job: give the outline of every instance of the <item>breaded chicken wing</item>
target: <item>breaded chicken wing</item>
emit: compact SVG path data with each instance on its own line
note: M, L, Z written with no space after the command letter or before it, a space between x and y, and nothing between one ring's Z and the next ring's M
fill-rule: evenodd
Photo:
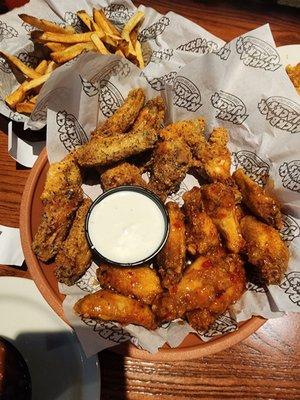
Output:
M205 146L202 146L201 151L197 155L197 157L200 162L200 167L198 170L203 177L208 178L209 181L214 182L226 182L230 181L231 156L229 151L227 147L229 137L226 129L221 127L213 129L213 130L208 141Z
M208 309L215 299L225 293L233 285L232 280L237 276L244 276L243 264L238 255L231 254L227 255L221 251L208 256L201 256L187 268L180 282L169 289L169 293L164 293L155 300L152 309L160 321L169 321L184 316L186 312L198 309Z
M100 180L104 191L113 188L124 185L134 185L144 187L148 186L145 180L143 179L139 168L132 164L125 162L116 166L105 171L101 176Z
M300 64L299 62L296 66L287 65L286 70L287 73L289 77L297 91L300 96Z
M243 295L246 289L246 277L243 262L239 256L232 254L225 259L225 263L224 265L227 271L226 281L227 287L222 293L217 295L213 302L207 308L203 309L194 310L187 313L187 319L192 327L197 330L207 330L221 314L222 314Z
M132 131L126 135L120 134L105 137L99 136L95 136L87 143L79 147L75 150L74 154L79 164L84 167L95 167L107 165L123 160L130 156L138 154L153 147L157 140L157 133L153 128L140 131Z
M184 204L183 208L186 218L186 236L187 250L191 255L196 256L204 255L212 251L221 245L217 229L211 218L203 211L201 195L201 188L195 187L183 195Z
M85 219L89 208L92 203L90 199L86 198L78 209L67 239L63 242L55 260L56 268L55 274L59 282L65 283L67 285L72 285L84 274L91 264L92 254L87 241L85 233Z
M152 304L156 296L162 292L162 289L159 278L155 270L146 265L131 268L119 267L107 264L100 264L97 270L97 277L102 287L106 289L112 289L123 295L133 297L147 304Z
M276 229L259 221L255 217L249 216L245 216L241 222L241 226L242 234L246 242L246 252L249 262L255 266L256 266L263 281L268 284L279 284L281 281L287 269L289 258L289 251Z
M178 139L171 141L164 141L159 143L154 150L153 155L153 160L150 174L149 185L149 189L155 192L164 201L168 195L176 191L192 165L192 155L189 146L182 140Z
M46 180L45 187L41 197L44 207L43 214L32 244L32 248L34 252L40 260L46 262L55 256L59 250L68 233L75 215L76 211L83 199L83 192L81 186L81 176L80 171L71 153L60 162L50 165Z
M217 227L218 230L225 240L227 248L234 253L239 253L242 249L244 245L244 241L241 234L239 223L239 211L236 206L236 199L234 191L231 187L219 182L201 186L201 196L205 212L210 216Z
M157 96L157 97L146 102L146 103L138 115L133 125L132 129L133 131L138 130L143 130L148 128L152 128L158 131L161 128L164 121L165 113L165 107L164 102L161 96Z
M242 169L238 169L233 173L233 177L239 189L242 194L242 201L255 215L276 228L280 230L283 226L282 216L278 202L266 193L264 189L262 188L255 182L249 177L248 177Z
M168 288L178 282L182 275L185 265L186 248L184 216L177 203L169 202L165 205L169 215L169 235L166 244L156 258L156 264L159 270L159 272L162 278L162 283L163 287Z
M144 104L145 99L145 95L143 89L138 88L136 89L132 89L129 93L123 104L119 107L115 113L105 121L105 123L97 127L93 133L92 131L92 137L99 135L111 135L123 133L127 131L133 124Z
M106 321L113 321L121 323L123 325L133 324L142 326L153 331L157 326L154 315L148 305L144 305L138 301L110 291L108 290L101 290L88 295L77 301L74 307L74 311L81 316L93 319L100 319Z

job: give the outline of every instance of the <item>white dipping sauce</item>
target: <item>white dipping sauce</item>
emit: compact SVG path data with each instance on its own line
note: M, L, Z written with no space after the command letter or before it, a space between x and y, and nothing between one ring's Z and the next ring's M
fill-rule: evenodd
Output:
M101 255L110 260L119 263L134 263L142 260L152 255L158 248L161 244L165 234L165 221L162 212L157 204L150 198L143 194L138 192L127 190L129 191L120 191L110 194L93 207L91 211L88 222L88 232L92 243L95 248Z

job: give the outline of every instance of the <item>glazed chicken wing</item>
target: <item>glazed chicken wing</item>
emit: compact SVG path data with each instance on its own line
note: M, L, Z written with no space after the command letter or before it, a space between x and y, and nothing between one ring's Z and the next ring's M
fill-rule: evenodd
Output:
M59 281L68 285L72 285L84 274L91 264L92 255L85 234L85 219L89 208L92 202L89 198L84 199L82 204L77 211L76 215L67 239L63 242L55 260L57 268L56 269L55 274Z
M201 192L202 200L205 212L211 217L221 235L222 235L226 243L227 248L232 252L237 253L242 250L244 243L241 233L239 223L239 211L236 206L236 199L234 191L231 187L219 182L210 184L201 187Z
M81 186L82 183L80 171L74 159L72 153L64 158L61 162L55 163L50 166L47 176L44 190L41 197L44 207L42 218L32 244L32 248L34 252L40 260L46 262L55 256L59 250L62 243L65 239L68 233L75 215L76 211L83 199L83 192Z
M99 135L111 135L123 133L127 131L131 126L134 122L143 106L144 105L145 97L144 91L141 88L130 90L130 92L124 102L117 110L113 115L106 120L104 124L102 124L96 128L96 130L92 133L92 137Z
M108 289L112 289L123 295L133 297L147 304L152 304L156 296L162 292L162 289L160 284L160 280L156 272L147 265L132 268L120 267L105 264L101 264L97 271L97 277L102 287Z
M143 130L148 128L152 128L158 131L161 127L163 123L165 115L165 108L163 99L159 95L157 97L146 102L146 103L138 115L132 127L133 131L138 130Z
M144 187L148 186L144 180L141 175L140 169L134 165L125 162L120 164L105 171L101 176L101 183L104 191L113 188L124 185L134 185Z
M185 266L186 247L185 236L185 230L184 217L177 203L172 202L168 202L166 206L169 216L169 235L166 244L156 258L156 264L159 270L159 272L162 278L162 283L163 287L168 288L179 281Z
M153 147L157 140L157 132L152 128L139 131L132 131L126 135L118 134L111 136L95 136L87 143L77 148L74 154L79 164L84 167L97 167L111 164L123 160L128 157L138 154Z
M245 216L241 222L241 226L242 234L246 242L246 252L249 262L258 268L261 278L268 284L279 284L281 281L287 269L289 257L289 251L276 229L259 221L255 217L249 216Z
M155 321L155 317L148 305L145 305L134 299L106 290L101 290L88 295L79 300L74 306L74 311L78 314L83 317L94 319L98 319L106 321L113 321L121 323L123 325L133 324L142 326L148 329L152 330L156 329L157 325Z
M160 142L153 151L153 161L150 174L149 184L149 188L157 194L164 201L168 195L176 191L182 181L185 177L192 164L192 155L188 145L182 140L178 139L178 140Z
M195 187L183 195L184 205L183 209L186 217L186 236L187 250L191 255L196 256L204 255L212 251L221 245L217 229L211 218L209 217L207 213L203 212L201 194L201 188Z
M238 169L233 173L233 177L242 195L243 202L255 215L276 228L280 230L283 226L282 216L281 214L280 207L276 200L267 194L263 188L262 188L255 182L249 177L248 177L242 169Z

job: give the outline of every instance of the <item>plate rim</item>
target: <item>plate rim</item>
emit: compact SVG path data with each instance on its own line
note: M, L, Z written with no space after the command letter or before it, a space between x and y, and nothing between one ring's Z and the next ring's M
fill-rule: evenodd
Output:
M81 360L84 357L88 363L81 363L82 380L82 400L89 400L91 395L96 398L100 398L101 390L100 367L99 358L95 355L89 358L86 357L78 339L75 336L73 346L74 348L78 347L78 354ZM47 300L41 293L34 280L26 277L10 276L4 276L0 276L0 287L8 282L11 286L17 285L17 288L16 292L21 296L29 298L37 303L47 307L47 312L55 314L56 318L60 319L55 310L51 309ZM94 370L94 375L98 378L93 387L93 389L89 388L85 389L85 378L90 375L92 367ZM69 332L73 331L72 327L63 320L59 320L60 324L60 330L68 331ZM7 337L8 341L13 338ZM36 293L31 289L36 289ZM90 390L94 391L91 394ZM36 296L37 293L40 296Z
M130 357L147 361L174 361L195 359L201 357L214 354L222 350L224 350L242 341L255 332L268 320L259 316L253 316L246 321L235 331L219 337L212 341L204 342L201 346L197 345L189 347L180 347L168 349L160 348L157 353L152 354L144 350L139 349L132 344L127 342L111 348L111 350L119 354ZM62 305L52 289L46 285L39 263L31 248L31 232L30 213L34 191L35 187L44 167L48 161L46 146L40 154L31 171L26 182L21 200L20 215L20 232L22 248L24 253L25 260L32 279L46 301L56 313L70 326L71 326L67 319L65 318ZM37 285L35 278L37 275L40 279ZM49 288L50 290L50 298L49 295Z

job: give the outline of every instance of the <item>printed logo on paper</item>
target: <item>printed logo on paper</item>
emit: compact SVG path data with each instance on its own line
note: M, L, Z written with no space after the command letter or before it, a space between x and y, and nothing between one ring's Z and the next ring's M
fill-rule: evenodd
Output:
M169 61L170 61L174 53L173 49L165 49L163 50L153 51L151 55L149 63L150 62L159 62L164 60Z
M94 75L92 77L90 80L93 84L97 81L108 80L113 76L120 76L125 78L130 74L131 70L131 68L128 62L121 60L115 60L110 63L103 68Z
M7 61L1 56L0 57L0 70L3 71L3 72L8 74L12 72L12 69Z
M286 188L292 191L294 191L300 193L300 160L295 160L288 162L284 162L279 168L279 174L282 180L282 185Z
M174 81L173 88L174 97L173 100L173 104L188 111L193 112L197 111L202 105L201 102L201 95L199 90L197 87L192 81L185 77L177 75Z
M22 21L22 25L20 26L24 27L25 30L29 33L35 30L36 28L29 24L24 21Z
M212 53L217 55L223 60L227 60L231 52L229 45L230 44L227 44L220 48L220 46L215 42L211 40L208 40L204 38L199 37L195 39L188 42L177 47L177 50L196 53L197 54L207 54Z
M1 42L5 39L11 39L18 36L18 32L11 26L7 25L5 22L1 21L0 22L0 42Z
M246 107L242 100L236 96L232 94L220 90L219 92L216 92L212 95L211 100L212 105L218 110L216 117L219 119L230 122L237 125L241 125L248 117Z
M122 4L113 3L108 6L104 8L104 12L107 18L119 27L121 27L125 24L126 24L129 19L133 16L134 12L129 10L127 6L123 4Z
M28 52L24 51L20 53L19 53L17 57L25 64L30 67L34 68L38 65L39 61L39 58L35 56L32 52Z
M58 126L58 132L60 133L59 138L61 142L68 151L72 151L72 150L88 141L88 138L84 130L74 115L69 114L65 111L59 111L56 116L56 122Z
M265 186L268 179L270 167L267 163L254 153L250 151L246 150L242 150L240 151L232 153L233 157L233 164L236 168L242 167L248 176L262 187Z
M281 66L280 61L280 57L276 49L266 42L262 40L255 37L248 36L238 38L236 45L236 50L239 55L240 53L240 58L246 66L263 69L267 71L275 71Z
M66 11L68 12L65 12L64 17L65 22L67 25L71 25L76 31L76 32L80 32L84 31L84 28L85 26L81 20L77 15L76 13L70 11ZM62 24L61 24L62 26L64 25Z
M111 82L102 80L101 82L101 86L99 96L99 107L103 115L107 118L112 116L119 107L123 104L124 100L123 96L117 88L117 87L112 84Z
M159 91L161 91L165 89L165 85L167 84L172 85L176 76L177 76L177 72L173 71L164 75L159 78L148 78L146 75L142 74L150 85L152 89Z
M235 331L237 328L237 324L235 320L228 315L223 315L219 317L209 329L209 330L203 333L203 335L201 332L201 335L207 338L212 338L212 337L217 335L229 333Z
M104 339L112 341L116 343L121 343L127 341L131 339L131 335L125 331L122 327L110 322L104 322L100 320L94 320L87 318L82 318L82 321L87 325L91 327L92 327L93 331L97 333Z
M291 302L297 305L298 306L300 306L300 272L295 271L289 273L285 275L285 278L281 284L279 285L281 289L285 290L284 291L288 296Z
M296 238L300 236L300 229L299 225L295 219L289 215L283 214L282 214L284 226L280 232L280 234L282 238L285 242L290 242L292 241Z
M29 117L25 117L19 113L18 112L10 111L8 118L17 122L23 122Z
M155 41L158 47L159 45L158 40L158 36L162 34L170 23L170 19L168 17L164 16L163 16L155 23L154 23L147 28L144 28L138 35L138 39L141 43L152 40L156 40Z
M99 94L99 90L96 85L95 85L90 81L87 80L80 76L80 78L83 90L88 97L92 97Z
M100 289L100 285L98 280L96 278L96 273L92 265L86 272L75 284L77 287L84 291L90 292L91 293L96 291Z
M291 133L300 133L300 106L295 102L287 98L280 96L274 96L266 99L262 99L258 104L258 108L261 114L265 116L266 120L270 123L271 126L282 130Z

